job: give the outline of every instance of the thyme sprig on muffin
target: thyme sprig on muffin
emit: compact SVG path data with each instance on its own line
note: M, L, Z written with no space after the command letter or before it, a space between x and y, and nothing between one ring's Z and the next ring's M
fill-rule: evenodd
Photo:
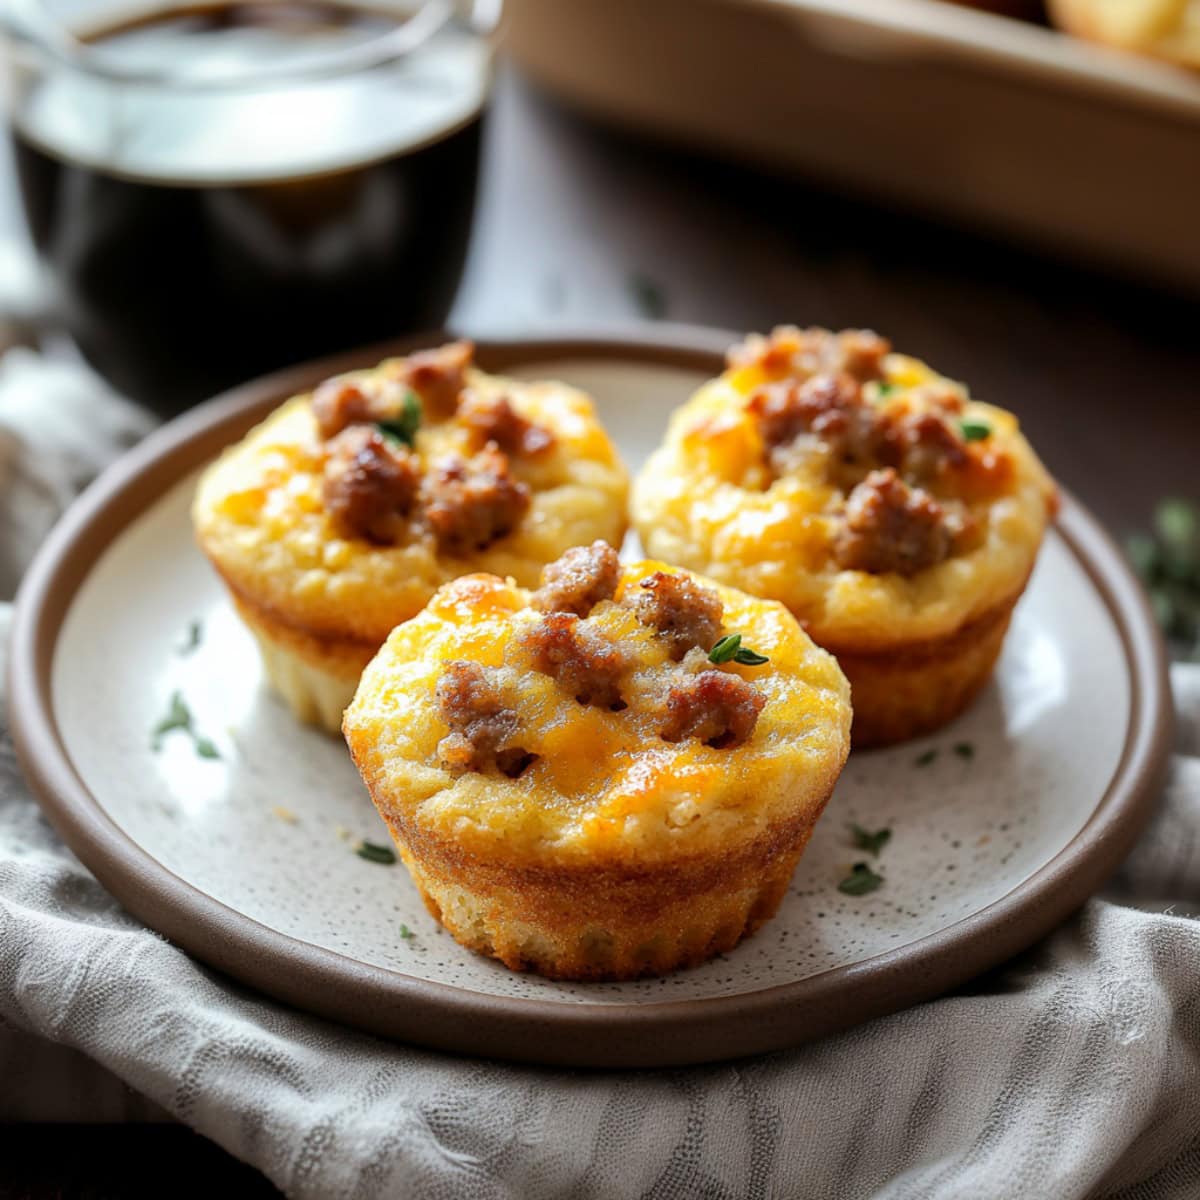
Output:
M719 665L732 661L741 665L754 666L766 664L769 660L768 656L761 655L742 644L742 635L736 633L723 636L713 646L708 654L708 659L711 663Z
M411 448L415 445L417 432L420 426L422 413L420 398L410 389L406 389L403 394L398 412L395 416L375 421L377 428L387 437Z

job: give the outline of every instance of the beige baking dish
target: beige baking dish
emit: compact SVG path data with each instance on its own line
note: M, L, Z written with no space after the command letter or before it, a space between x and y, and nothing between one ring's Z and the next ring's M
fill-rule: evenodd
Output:
M1090 45L1044 27L932 0L509 0L509 50L533 77L570 102L611 120L755 161L801 170L864 193L1032 241L1109 266L1191 287L1200 285L1200 78L1165 64Z

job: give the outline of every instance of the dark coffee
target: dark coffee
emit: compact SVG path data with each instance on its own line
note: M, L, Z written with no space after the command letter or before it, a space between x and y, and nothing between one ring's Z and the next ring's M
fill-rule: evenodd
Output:
M444 321L460 278L474 205L487 49L466 34L449 28L403 63L261 88L120 85L64 73L40 83L16 112L13 143L31 233L58 286L63 320L89 360L119 389L162 410L177 407L271 368ZM293 56L363 44L387 30L388 18L376 12L331 5L227 5L163 14L89 36L91 47L119 66L178 64L193 77L262 62L290 67Z

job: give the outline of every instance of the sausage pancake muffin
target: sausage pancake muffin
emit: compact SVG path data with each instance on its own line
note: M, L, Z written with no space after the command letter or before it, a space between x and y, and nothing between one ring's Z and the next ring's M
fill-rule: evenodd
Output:
M414 615L446 580L482 569L535 586L542 567L572 546L602 537L619 543L624 531L628 477L587 396L559 382L518 382L489 376L472 367L473 346L459 342L326 380L313 393L292 398L208 469L195 496L193 516L200 545L226 582L238 611L259 641L268 677L299 718L337 732L362 670L396 624Z
M674 414L664 443L649 460L634 486L632 517L648 552L759 596L783 601L818 643L836 655L853 688L855 745L885 744L931 731L959 713L986 681L1056 505L1056 489L1009 412L972 400L964 388L909 357L892 353L889 343L872 333L785 327L732 348L727 369Z
M609 544L574 548L546 569L534 592L487 573L462 577L442 587L420 614L396 628L364 673L343 725L351 753L428 908L460 942L509 966L563 979L623 979L695 964L733 946L772 916L849 753L849 687L833 658L813 644L787 610L653 560L622 566Z

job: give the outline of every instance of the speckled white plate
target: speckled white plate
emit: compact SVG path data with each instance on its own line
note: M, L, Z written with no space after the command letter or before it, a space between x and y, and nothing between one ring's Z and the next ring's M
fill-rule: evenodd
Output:
M776 918L732 953L693 970L629 984L566 984L518 974L460 948L426 913L402 866L381 866L355 855L360 840L389 840L340 742L298 725L263 686L257 652L191 537L188 509L197 469L284 396L341 367L375 360L378 350L272 377L187 415L145 442L86 494L46 546L22 592L13 645L13 717L25 766L70 845L130 909L198 956L282 999L388 1035L473 1053L590 1065L656 1065L725 1057L779 1047L933 996L1041 937L1100 884L1139 829L1164 755L1168 712L1160 647L1137 586L1092 520L1069 500L1016 613L994 681L965 716L934 737L890 750L853 754ZM727 334L680 333L669 341L595 339L482 346L483 365L530 377L559 376L590 391L632 470L659 440L668 412L717 366ZM886 883L867 897L844 896L836 885L864 855L849 839L849 822L893 833L874 866ZM219 757L200 757L192 737L174 732L154 751L150 734L178 691Z

